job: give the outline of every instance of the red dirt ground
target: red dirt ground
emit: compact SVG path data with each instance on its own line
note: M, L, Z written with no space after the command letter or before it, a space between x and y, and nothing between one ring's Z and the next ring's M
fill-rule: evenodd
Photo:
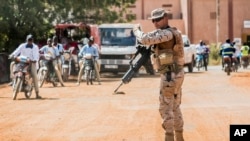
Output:
M0 85L0 141L51 141L55 140L66 141L130 141L163 141L164 137L164 132L161 126L161 119L158 111L159 75L151 76L142 73L139 77L135 78L128 84L123 85L119 90L126 94L113 94L114 89L119 85L122 75L115 77L107 75L102 75L102 85L98 85L96 81L93 86L87 86L83 81L80 86L75 86L75 80L70 82L65 83L66 87L53 87L49 83L39 90L43 100L34 99L34 94L30 100L25 99L24 94L20 93L15 101L12 100L12 89L6 84ZM229 141L229 124L250 124L250 80L250 69L244 70L241 68L238 73L233 73L229 76L221 70L221 66L209 66L208 71L204 71L189 73L185 73L185 80L183 86L183 95L181 108L183 113L184 121L184 136L186 141Z

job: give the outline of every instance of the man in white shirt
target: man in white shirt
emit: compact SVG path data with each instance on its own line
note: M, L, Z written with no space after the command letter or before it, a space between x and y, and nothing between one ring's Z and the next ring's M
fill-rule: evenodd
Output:
M41 99L43 97L39 96L39 90L37 76L37 71L38 67L37 63L39 59L39 49L37 45L33 43L33 36L31 35L27 35L26 42L21 44L12 54L14 58L18 57L19 55L28 57L31 61L31 75L33 79L33 81L35 85L35 89L36 97L37 99Z
M206 49L204 46L202 39L198 45L196 45L196 53L199 54L204 54Z

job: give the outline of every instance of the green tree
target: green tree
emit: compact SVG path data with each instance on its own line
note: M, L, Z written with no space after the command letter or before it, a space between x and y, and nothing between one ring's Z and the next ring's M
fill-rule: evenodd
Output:
M135 3L136 0L0 0L1 3L0 8L0 52L3 51L11 52L22 42L24 42L27 34L33 34L36 42L41 39L45 37L46 39L49 35L51 30L54 24L68 22L82 22L99 24L104 22L108 23L115 22L126 22L131 20L135 17L131 16L126 16L126 14L130 14L126 10L129 5Z
M0 41L4 43L4 47L3 45L2 50L7 51L13 51L20 43L25 41L25 39L26 35L31 33L32 34L36 37L42 37L44 33L46 34L47 29L51 28L51 23L48 21L52 21L53 17L50 17L50 13L48 12L44 12L45 7L45 3L44 3L40 0L12 0L4 1L6 0L1 0L0 11L0 19L1 17L0 24L1 28L0 29L0 33L2 33L2 39L0 36Z

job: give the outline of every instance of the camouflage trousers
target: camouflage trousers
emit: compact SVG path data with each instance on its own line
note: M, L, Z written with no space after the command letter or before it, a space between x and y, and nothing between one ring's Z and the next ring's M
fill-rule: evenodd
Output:
M183 131L183 124L184 124L182 115L180 107L181 101L181 97L182 93L181 88L184 78L184 71L182 71L177 74L177 75L174 73L173 72L171 77L172 79L171 81L167 81L166 79L166 75L165 74L161 74L160 94L159 99L160 102L159 109L160 114L163 120L162 126L166 132L167 133L173 134L175 130L176 131Z

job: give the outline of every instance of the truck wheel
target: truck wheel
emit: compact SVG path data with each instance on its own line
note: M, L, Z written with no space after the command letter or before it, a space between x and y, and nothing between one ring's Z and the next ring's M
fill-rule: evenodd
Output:
M193 62L195 61L192 61L192 62L188 64L188 72L191 72L189 73L193 72Z

